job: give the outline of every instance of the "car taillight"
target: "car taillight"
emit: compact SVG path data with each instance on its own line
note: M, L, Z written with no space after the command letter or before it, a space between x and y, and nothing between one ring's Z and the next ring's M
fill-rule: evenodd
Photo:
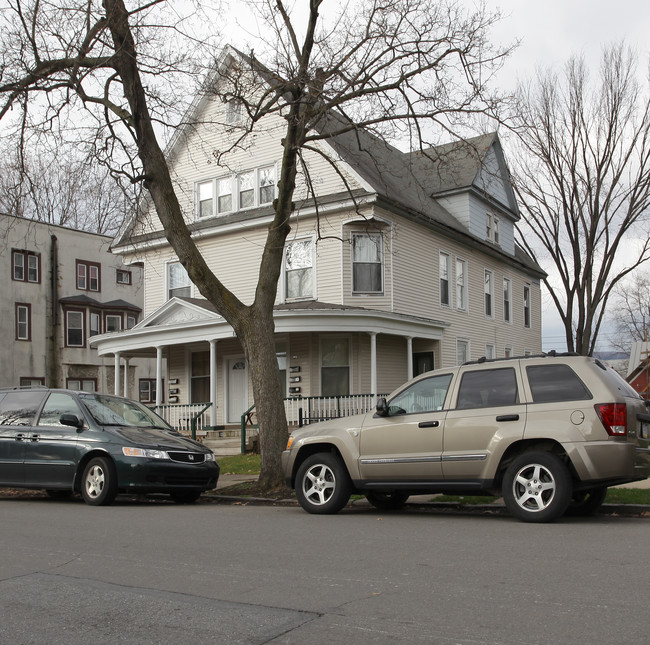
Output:
M627 433L627 409L625 404L616 403L595 405L595 409L605 428L609 435L614 436L625 436Z

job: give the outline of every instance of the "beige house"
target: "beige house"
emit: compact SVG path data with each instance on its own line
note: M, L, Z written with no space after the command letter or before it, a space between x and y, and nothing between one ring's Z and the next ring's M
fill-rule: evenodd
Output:
M135 265L128 266L110 251L111 237L91 233L8 215L0 215L0 275L3 305L0 309L0 328L5 330L5 342L0 349L0 387L24 387L39 385L96 391L114 391L116 384L113 359L99 355L97 349L90 346L89 340L96 335L135 327L141 320L144 301L142 267ZM155 401L155 365L149 360L122 361L118 380L120 393L137 397L139 388Z
M514 242L514 224L520 217L498 135L492 134L418 153L404 153L361 130L318 143L319 152L305 152L306 171L301 175L295 196L296 206L277 293L275 317L276 349L290 421L295 421L298 408L311 409L306 397L321 397L349 412L370 406L376 394L387 393L417 373L485 356L496 357L541 352L540 268ZM92 338L99 354L121 360L142 356L156 357L158 403L212 403L204 423L218 428L237 424L253 404L243 352L230 327L196 290L168 244L153 210L143 209L116 238L113 249L125 262L144 265L145 292L144 319L130 330ZM178 133L167 152L193 238L216 275L246 303L253 299L282 153L283 119L269 115L255 129L249 146L236 148L216 163L215 151L229 150L244 118L235 105L205 95L195 102L191 126ZM228 51L222 64L237 53ZM316 194L317 208L308 191Z

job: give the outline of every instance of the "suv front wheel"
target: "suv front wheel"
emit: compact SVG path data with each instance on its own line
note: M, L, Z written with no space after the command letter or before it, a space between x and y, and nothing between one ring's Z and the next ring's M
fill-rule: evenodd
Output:
M298 468L295 488L298 501L305 511L315 514L331 514L336 513L346 505L350 497L351 491L351 483L347 470L339 457L330 453L317 453L307 458Z
M502 491L505 504L511 514L522 521L531 522L547 522L555 520L566 511L572 495L572 483L568 469L559 457L550 452L529 452L521 455L513 461L505 472Z

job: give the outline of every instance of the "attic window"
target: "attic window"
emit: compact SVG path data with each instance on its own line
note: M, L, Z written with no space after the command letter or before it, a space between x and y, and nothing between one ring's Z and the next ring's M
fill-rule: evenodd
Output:
M227 100L226 107L226 124L233 125L241 123L243 119L243 105L240 99L234 99Z
M486 217L486 239L496 244L499 244L499 233L500 225L499 218L493 214L487 212Z

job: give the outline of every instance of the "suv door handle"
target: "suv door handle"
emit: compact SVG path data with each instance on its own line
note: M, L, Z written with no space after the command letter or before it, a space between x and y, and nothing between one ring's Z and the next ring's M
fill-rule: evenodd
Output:
M24 433L19 433L15 435L15 440L18 441L23 441L27 440L27 435Z
M436 421L432 421L420 422L418 425L419 428L439 427L439 421L435 420Z
M32 434L30 438L32 442L38 442L40 439L40 435L38 434Z
M500 415L496 417L496 421L499 422L518 421L519 419L519 414L511 414L507 415Z

